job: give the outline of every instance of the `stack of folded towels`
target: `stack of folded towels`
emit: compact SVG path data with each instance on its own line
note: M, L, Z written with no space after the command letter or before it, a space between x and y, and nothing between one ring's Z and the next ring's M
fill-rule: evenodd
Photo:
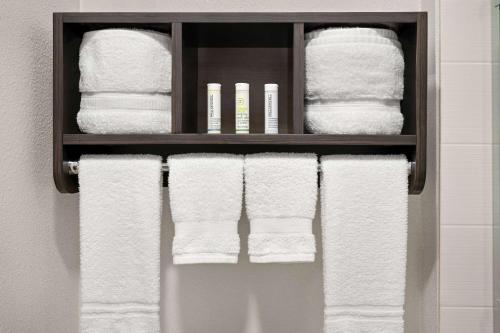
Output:
M166 34L152 31L125 29L105 29L85 33L80 48L80 59L79 57L81 103L77 118L80 130L85 133L100 134L135 134L171 133L171 38Z
M313 31L306 35L306 95L305 112L306 126L310 132L325 134L400 134L403 126L403 116L400 110L400 102L403 98L404 80L404 59L401 45L395 32L387 29L365 28L329 28Z

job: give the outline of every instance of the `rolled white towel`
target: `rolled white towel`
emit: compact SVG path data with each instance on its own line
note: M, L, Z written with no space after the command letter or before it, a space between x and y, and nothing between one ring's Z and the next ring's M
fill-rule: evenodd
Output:
M243 156L226 154L183 154L169 156L168 160L169 170L169 188L172 219L175 225L175 234L172 251L174 264L219 263L237 263L240 245L237 229L242 207L243 185Z
M306 103L305 108L305 121L306 127L310 132L318 134L375 134L396 135L401 133L403 126L403 116L400 111L400 100L348 100L346 101L338 101L311 103Z
M169 35L153 31L125 29L103 29L84 33L80 49L79 65L81 74L79 86L81 92L145 92L154 93L171 91L171 69L172 65L171 52L171 39Z
M83 93L81 100L80 110L77 115L77 122L81 131L85 133L96 134L165 134L171 132L171 97L166 94L144 94L122 93Z
M359 35L351 36L342 34L337 36L333 35L332 36L328 36L306 40L306 46L310 47L315 46L335 44L344 43L355 43L378 44L394 46L401 48L401 43L397 40L385 38L378 36L365 36Z
M315 258L315 240L312 230L312 223L315 213L317 197L317 158L314 154L274 153L264 153L245 156L245 199L247 212L250 222L250 233L248 243L248 249L251 262L260 263L283 262L312 262Z
M321 39L329 37L350 37L357 36L374 37L378 37L395 40L396 41L398 40L397 35L393 30L380 28L367 28L356 27L352 28L328 28L318 29L305 34L306 43L307 42L314 39Z
M311 38L306 47L306 100L332 99L346 100L351 99L378 99L401 100L403 96L404 57L399 42L393 38L395 34L389 30L365 28L332 28L318 32L313 32L311 36L317 34L319 38Z

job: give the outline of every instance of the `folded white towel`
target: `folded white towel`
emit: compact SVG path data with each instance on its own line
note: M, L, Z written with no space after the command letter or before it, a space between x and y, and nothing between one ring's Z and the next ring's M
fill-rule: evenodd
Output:
M401 49L401 43L396 39L391 39L385 38L378 36L364 36L358 35L350 36L347 34L342 34L340 35L329 35L324 37L314 38L306 41L306 47L317 46L321 46L335 44L347 44L351 43L364 44L379 44L391 46L395 46Z
M237 230L239 220L241 215L243 188L243 156L226 154L184 154L168 156L169 171L169 184L170 202L173 222L175 223L175 234L172 251L174 264L217 263L237 263L240 246L240 242Z
M80 92L149 92L154 93L171 91L171 69L172 65L171 48L171 38L166 34L153 31L125 29L103 29L84 33L80 49L80 57L79 61L80 73Z
M345 101L323 101L315 103L305 103L305 121L306 127L310 132L318 134L382 134L387 135L391 134L396 135L401 133L404 121L402 113L400 111L400 100L347 100Z
M81 131L85 133L98 134L149 134L160 133L162 134L171 132L171 97L166 94L102 93L82 93L80 109L77 115L77 122Z
M314 236L312 232L312 220L315 214L317 195L317 159L316 154L272 153L247 155L245 159L245 198L247 213L250 220L250 233L248 242L250 261L259 263L280 262L310 262L314 261L316 249Z
M331 37L357 37L361 36L366 37L379 37L387 39L391 39L397 41L397 35L394 31L389 29L375 28L368 28L356 27L344 28L340 27L338 28L327 28L319 29L306 33L305 36L306 42L316 39L320 39Z
M81 299L80 331L84 333L105 332L130 333L160 333L159 307L160 287L160 229L161 207L161 157L142 155L85 155L80 158L79 178L80 192Z
M319 37L308 42L306 49L306 98L310 100L325 99L338 99L342 100L355 99L403 99L403 90L404 58L399 42L393 38L384 38L382 35L393 36L390 31L381 34L381 29L359 28L350 29L344 28L333 28L319 33ZM326 33L328 37L323 37Z
M323 156L321 160L322 175L321 188L321 211L323 246L325 310L325 333L363 332L370 333L390 333L403 332L404 328L403 316L404 312L407 229L408 186L407 163L405 156L356 156L338 155L336 156Z

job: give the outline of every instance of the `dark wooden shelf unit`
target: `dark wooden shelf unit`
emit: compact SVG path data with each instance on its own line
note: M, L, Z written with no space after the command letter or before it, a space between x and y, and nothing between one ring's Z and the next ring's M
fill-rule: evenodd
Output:
M364 13L341 13L54 13L54 179L59 192L78 192L77 178L64 172L63 161L78 160L81 154L96 153L152 153L164 156L175 153L204 151L242 153L277 151L314 152L320 154L380 154L403 153L415 164L410 178L409 193L416 194L421 192L425 183L426 151L427 28L427 14L422 12ZM304 129L304 89L305 61L304 33L318 28L331 26L355 26L388 27L396 31L401 42L405 57L405 91L401 109L405 119L402 135L321 135L306 133ZM76 117L80 104L78 57L83 32L111 27L142 28L166 32L172 35L172 135L96 135L84 134L77 128ZM250 83L250 135L234 135L234 85L237 81ZM222 135L206 135L206 85L209 81L221 83ZM264 83L279 84L279 135L264 135Z

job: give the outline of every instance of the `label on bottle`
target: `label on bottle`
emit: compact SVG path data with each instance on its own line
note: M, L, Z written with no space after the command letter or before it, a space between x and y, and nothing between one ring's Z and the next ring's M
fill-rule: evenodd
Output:
M277 90L273 91L265 91L265 134L278 134L278 101Z
M236 113L235 117L236 127L236 134L249 134L249 90L236 90L235 103L235 109Z
M220 98L221 100L220 90L213 90L209 88L207 91L207 109L208 107L207 114L208 114L207 121L207 132L210 134L221 134L221 103Z

